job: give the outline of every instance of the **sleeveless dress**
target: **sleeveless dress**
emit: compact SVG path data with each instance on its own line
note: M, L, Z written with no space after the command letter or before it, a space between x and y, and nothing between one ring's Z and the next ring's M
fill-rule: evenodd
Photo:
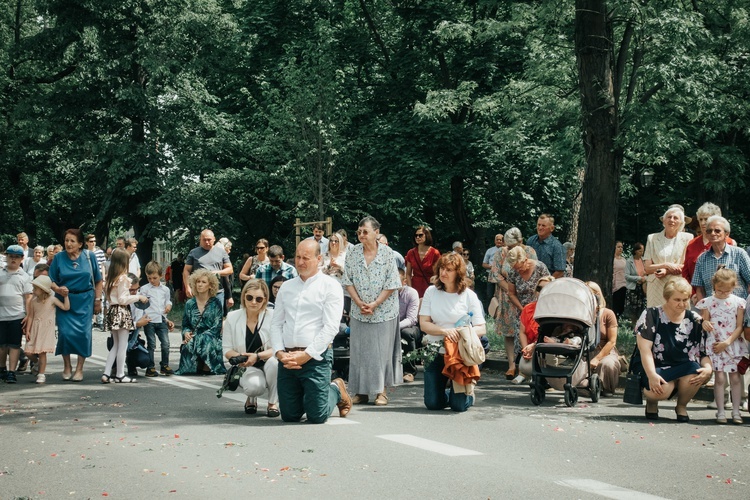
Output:
M714 327L714 331L707 334L706 349L714 370L729 373L737 372L737 365L742 358L748 355L747 345L742 335L722 352L718 353L713 353L713 345L719 342L726 341L737 326L736 321L737 309L745 307L745 300L733 294L725 299L719 299L714 296L705 297L694 306L698 309L707 309L710 314L711 322Z
M53 353L55 349L56 342L55 329L55 306L50 297L44 301L39 301L37 297L31 299L31 308L33 312L33 322L30 329L30 338L25 346L24 351L28 354Z

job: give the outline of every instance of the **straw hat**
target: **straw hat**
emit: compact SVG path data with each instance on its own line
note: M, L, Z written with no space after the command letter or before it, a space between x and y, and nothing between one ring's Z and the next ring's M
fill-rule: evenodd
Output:
M32 281L32 285L39 288L48 294L52 294L51 286L52 282L49 276L44 275L40 275Z

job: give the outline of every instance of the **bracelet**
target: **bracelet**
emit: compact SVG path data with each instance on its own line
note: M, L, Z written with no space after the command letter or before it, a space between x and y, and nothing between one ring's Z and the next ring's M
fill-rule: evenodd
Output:
M95 302L101 302L101 299L97 298L96 300L95 298Z

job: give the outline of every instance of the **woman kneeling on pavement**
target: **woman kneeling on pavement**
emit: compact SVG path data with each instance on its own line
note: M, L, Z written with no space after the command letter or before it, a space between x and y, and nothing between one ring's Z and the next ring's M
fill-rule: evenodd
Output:
M420 326L428 342L439 342L447 338L457 343L460 337L455 325L471 312L474 332L479 336L485 335L485 322L482 305L474 291L468 288L465 264L461 255L450 253L442 256L435 265L436 282L425 291L420 311ZM441 348L434 360L425 366L424 383L424 404L430 410L441 410L449 406L453 411L464 412L474 404L474 394L456 393L449 378L442 373L445 363L443 353L445 349Z
M687 404L712 375L712 363L705 351L706 334L703 330L701 317L690 310L689 298L692 291L691 285L682 277L669 280L663 290L664 305L645 309L636 325L637 344L642 364L642 384L646 401L645 417L650 420L658 419L658 402L677 396L675 411L677 422L689 422Z
M239 382L247 398L244 408L246 414L255 414L257 410L257 397L262 395L268 387L269 394L267 412L268 417L279 417L277 384L278 362L271 347L270 331L273 309L268 309L269 290L264 280L254 278L247 281L242 290L239 310L231 311L224 322L223 331L223 345L224 355L228 360L237 356L247 356L247 362L237 364L246 369Z

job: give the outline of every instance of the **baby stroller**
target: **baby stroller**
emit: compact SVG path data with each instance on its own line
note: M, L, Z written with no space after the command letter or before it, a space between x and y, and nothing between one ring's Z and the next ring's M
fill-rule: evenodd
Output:
M567 406L572 406L577 403L579 389L588 390L592 402L598 402L601 391L601 383L597 374L592 374L590 365L591 355L598 345L600 338L597 299L584 282L573 278L561 278L547 284L540 292L534 316L539 325L538 338L532 357L532 377L530 398L534 405L539 405L544 401L548 378L564 378L564 399ZM581 363L585 363L587 385L582 383L580 387L573 385L573 377ZM555 338L557 342L543 342L544 336Z

